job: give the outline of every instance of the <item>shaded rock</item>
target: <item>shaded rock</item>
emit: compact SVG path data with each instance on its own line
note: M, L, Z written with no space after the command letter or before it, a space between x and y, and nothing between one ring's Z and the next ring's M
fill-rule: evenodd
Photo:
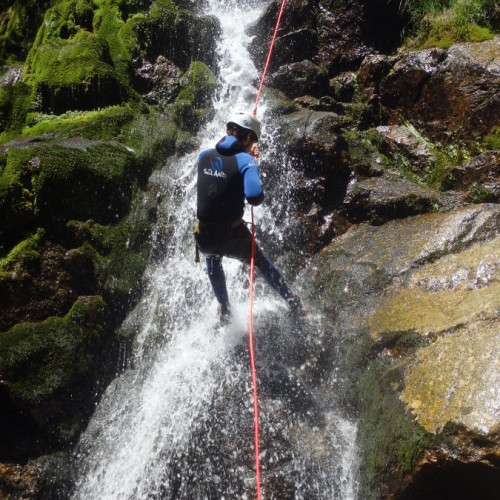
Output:
M391 63L388 57L382 55L376 54L374 55L369 55L363 59L358 71L357 80L360 90L369 102L373 102L378 98L379 90L379 85L383 78L387 76L392 67Z
M319 0L300 0L286 3L286 15L283 15L275 46L286 50L282 55L277 48L274 52L277 58L273 57L270 61L270 71L274 73L281 65L313 58L317 49L317 25L316 12L319 7ZM272 0L255 24L248 29L248 35L255 37L250 43L248 49L256 66L261 70L266 62L268 47L273 35L277 19L282 2L278 0ZM296 54L288 48L286 42L287 38L296 45L301 40L308 40L312 42L312 46L295 47L300 51ZM299 58L300 53L309 56ZM281 41L284 36L285 40Z
M275 46L284 48L283 54L279 54L276 61L271 60L271 71L275 71L280 65L287 64L303 59L308 59L320 64L326 68L329 75L333 75L345 70L356 69L365 56L377 51L386 53L395 50L400 41L400 34L405 24L398 2L381 0L367 2L359 0L352 0L345 2L331 2L323 0L298 0L287 3ZM253 61L261 69L265 63L267 48L272 37L281 2L274 0L267 8L261 17L249 31L250 35L256 36L249 48ZM296 40L301 40L302 47L294 52L287 49Z
M66 314L69 309L79 295L85 295L92 292L96 285L96 280L94 272L94 264L90 256L80 249L68 251L58 245L45 241L44 231L39 230L35 235L17 245L0 264L0 331L4 331L21 321L41 320L51 316Z
M350 182L343 204L343 212L348 219L354 222L366 221L378 225L394 219L400 219L410 216L434 211L439 205L439 196L435 192L420 187L413 183L403 179L387 177L376 177L368 179Z
M481 43L456 44L447 51L432 49L406 54L397 61L391 74L385 77L380 84L380 97L382 109L390 123L399 123L401 119L409 121L434 139L445 140L456 137L469 142L477 140L477 136L485 136L498 122L500 111L499 95L500 53L500 37Z
M157 2L154 9L149 10L148 15L138 21L135 30L137 34L139 44L143 50L146 59L150 61L156 61L159 56L163 56L185 72L193 61L199 61L204 63L215 72L217 67L216 41L220 35L220 25L218 19L212 16L199 16L186 9ZM184 43L177 43L180 39Z
M68 446L82 430L92 411L97 389L95 382L97 372L105 379L110 375L101 363L105 362L109 352L112 337L109 330L112 323L107 305L100 296L79 297L65 317L52 317L40 322L19 323L7 331L0 334L0 398L2 405L1 426L9 429L9 433L2 433L0 444L0 461L24 460L28 457L50 452L62 446Z
M148 61L142 60L135 61L137 66L135 70L136 78L136 89L141 92L146 101L151 104L166 103L171 102L177 95L181 87L179 80L182 74L182 70L173 63L160 55L153 64Z
M66 497L70 489L70 481L69 458L67 454L63 453L55 453L55 454L43 456L35 460L30 460L26 465L10 464L0 464L0 495L4 498L15 498L32 499L43 498L47 500L55 500Z
M282 91L291 98L293 98L305 95L310 95L318 97L328 94L329 88L329 81L327 72L321 67L316 65L310 61L303 61L301 62L293 63L280 67L278 71L268 76L267 83L270 87L274 87Z
M464 206L444 214L437 213L417 216L387 223L382 226L353 228L326 248L309 264L307 288L342 333L342 357L349 375L345 382L347 391L357 389L360 417L359 438L363 453L361 464L362 483L360 494L366 499L379 498L386 490L404 498L419 498L421 490L435 496L447 491L455 498L468 498L461 489L485 492L487 499L498 483L498 462L494 448L498 449L498 396L490 389L498 384L499 373L493 345L498 344L499 285L500 281L499 255L500 209L494 205Z
M323 161L327 160L340 159L339 155L341 147L339 134L342 124L338 116L334 113L317 111L303 110L284 116L277 120L278 128L276 132L280 139L288 145L292 152L292 158L299 160L309 158L308 163L304 162L305 168L315 168L322 165ZM323 168L329 169L329 166L323 164Z
M273 57L270 62L271 66L269 71L274 71L284 64L289 64L306 60L315 60L318 49L318 35L316 31L311 29L304 28L299 30L287 33L276 40L275 47L273 53Z
M472 159L463 166L454 168L445 182L444 188L470 192L466 200L471 201L479 200L490 202L500 202L500 151L490 151L481 154Z

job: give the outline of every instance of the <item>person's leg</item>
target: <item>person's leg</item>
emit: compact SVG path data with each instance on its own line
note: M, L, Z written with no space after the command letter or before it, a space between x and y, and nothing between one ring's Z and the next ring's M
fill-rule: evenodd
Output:
M256 253L255 265L259 272L270 286L284 299L288 301L293 295L293 294L285 281L281 273L267 257L259 251L258 257Z
M222 265L222 257L218 255L208 255L206 258L206 262L208 275L214 292L218 302L221 304L228 304L228 295L224 271Z
M256 243L255 246L254 263L259 273L266 281L288 304L290 308L294 311L302 310L302 305L299 297L290 290L281 273L267 257L262 252ZM252 238L251 232L245 224L231 231L229 238L224 244L222 251L224 255L238 259L248 264L251 258Z

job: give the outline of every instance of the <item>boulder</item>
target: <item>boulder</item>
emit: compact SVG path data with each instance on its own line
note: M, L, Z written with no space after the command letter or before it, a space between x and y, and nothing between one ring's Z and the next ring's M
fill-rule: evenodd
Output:
M0 231L6 233L31 224L36 220L49 225L63 224L70 219L86 220L91 219L104 223L115 221L124 215L130 204L132 192L131 180L136 176L136 168L134 156L129 149L115 141L94 141L79 138L50 142L23 139L12 142L2 148L6 158L6 165L0 176Z
M343 204L342 212L350 221L358 223L366 221L372 224L379 225L391 220L400 219L414 215L431 212L437 209L440 205L440 197L436 192L422 188L411 182L397 177L383 176L357 181L352 181L349 185Z
M379 227L368 226L354 227L334 241L312 260L304 272L307 290L341 336L339 356L348 374L336 390L341 401L344 395L360 412L358 439L361 452L361 498L380 499L387 491L399 498L434 498L446 491L450 498L491 498L498 485L498 394L490 388L498 386L500 374L497 361L499 294L500 209L498 205L462 206L447 213L432 213L389 222Z
M274 73L268 76L266 80L266 84L282 91L291 98L307 95L319 97L326 95L329 91L329 82L328 75L325 69L307 60L299 62L283 65Z
M469 143L487 135L498 122L500 111L500 77L500 36L496 36L493 40L477 43L454 44L447 52L441 49L431 49L404 54L397 59L391 72L381 80L379 87L381 108L389 123L396 124L404 120L408 121L424 132L433 140L445 141L460 139Z

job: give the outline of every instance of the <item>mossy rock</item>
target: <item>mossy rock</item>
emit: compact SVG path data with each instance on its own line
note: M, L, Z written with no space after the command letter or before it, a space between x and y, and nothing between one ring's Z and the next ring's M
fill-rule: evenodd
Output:
M0 86L0 132L20 132L25 124L26 117L32 106L32 90L30 86L22 82L16 82L18 83Z
M71 109L75 110L86 110L104 107L122 102L129 96L128 89L123 83L114 67L107 42L94 34L81 30L71 39L56 38L36 43L29 55L27 62L25 80L36 88L42 111L59 114Z
M413 471L427 449L432 449L435 438L415 422L410 414L406 413L403 405L391 388L401 380L401 366L387 366L393 361L378 359L371 363L359 381L358 390L360 405L360 421L358 438L363 454L361 458L360 470L362 479L360 496L367 500L379 499L387 487L390 492L407 475Z
M132 193L132 185L137 173L135 169L134 155L126 147L114 142L96 142L80 139L74 139L51 144L33 145L26 143L18 148L11 147L8 151L6 166L0 177L0 230L6 232L27 225L38 218L49 225L71 219L93 219L99 222L107 222L116 221L125 214L130 204Z
M181 80L182 88L175 103L168 108L173 115L175 122L181 129L186 130L195 131L213 115L212 97L216 87L217 81L215 76L208 66L201 62L195 61L190 66L188 70L183 76Z
M208 16L199 17L189 10L179 7L171 0L156 0L151 6L147 15L137 15L135 32L137 33L140 46L144 48L146 58L151 61L156 60L159 55L163 55L183 70L187 70L192 61L202 61L214 70L216 66L216 41L220 33L220 24L216 18ZM184 43L178 43L180 39Z
M83 427L85 419L92 411L95 388L88 380L95 380L95 373L104 354L106 342L103 336L110 323L106 303L99 296L80 297L65 317L52 317L40 322L32 322L20 323L0 335L0 372L7 395L7 401L11 404L3 406L6 412L22 411L27 419L41 431L41 436L50 436L50 441L60 444L69 443ZM15 421L9 430L12 435L2 438L0 454L5 455L11 453L3 448L12 444L19 432L21 436L25 430L16 428Z
M41 256L41 243L43 242L45 235L45 231L40 227L34 234L17 244L5 257L0 259L0 271L7 272L14 272L20 269L29 269L37 265Z
M36 35L39 25L42 21L44 10L50 6L51 0L7 0L7 5L2 7L2 12L0 12L0 66L6 62L19 61L24 60L33 41Z
M117 225L105 225L92 222L69 221L68 228L78 243L82 243L81 251L88 253L95 263L98 290L121 316L125 308L135 301L142 286L141 278L149 258L150 248L150 231L156 216L156 204L147 193L138 190L129 212Z
M59 116L33 113L28 117L29 125L24 128L22 132L23 137L34 138L41 136L57 139L75 138L83 138L93 140L118 141L133 151L141 168L139 173L143 183L147 181L151 170L166 157L174 153L178 130L173 118L157 110L135 105L118 105L98 110L88 111L69 111Z

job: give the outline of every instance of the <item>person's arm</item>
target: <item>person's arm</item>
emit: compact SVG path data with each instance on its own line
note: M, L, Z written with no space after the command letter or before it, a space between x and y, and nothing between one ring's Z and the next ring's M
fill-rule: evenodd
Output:
M260 205L264 199L264 194L259 174L258 163L256 159L252 159L241 168L240 171L243 177L244 187L244 194L249 204L256 206Z

